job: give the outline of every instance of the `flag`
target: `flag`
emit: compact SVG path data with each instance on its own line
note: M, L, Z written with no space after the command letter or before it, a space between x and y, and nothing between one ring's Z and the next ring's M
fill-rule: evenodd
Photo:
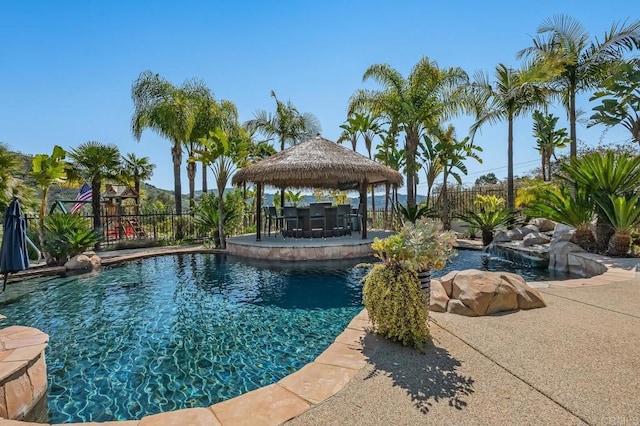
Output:
M78 211L83 207L86 202L90 202L92 197L92 190L90 186L86 183L84 183L75 199L76 203L71 207L70 212L72 215Z

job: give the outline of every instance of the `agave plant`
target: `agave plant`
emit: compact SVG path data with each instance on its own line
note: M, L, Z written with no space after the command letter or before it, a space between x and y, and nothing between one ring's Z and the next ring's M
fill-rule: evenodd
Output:
M530 203L526 211L528 215L536 217L544 217L554 221L575 227L576 229L574 236L576 244L588 251L594 251L596 247L595 238L590 226L595 214L593 205L588 194L582 189L578 189L573 196L568 188L549 187L544 192L540 193L536 199Z
M608 247L609 254L613 256L625 256L629 251L632 239L631 233L640 222L640 204L639 206L640 197L636 195L631 197L617 196L609 196L610 203L602 207L615 232L609 240Z
M44 222L44 250L46 254L47 263L50 265L62 265L70 258L83 252L95 246L101 239L101 235L92 229L91 223L87 219L77 215L57 213L46 216Z

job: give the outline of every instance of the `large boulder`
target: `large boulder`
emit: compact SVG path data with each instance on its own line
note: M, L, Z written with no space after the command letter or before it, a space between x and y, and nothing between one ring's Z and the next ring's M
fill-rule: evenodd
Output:
M76 255L67 261L64 266L66 271L77 273L94 271L99 269L101 265L101 258L94 253L89 256L85 254Z
M559 240L557 241L553 240L549 247L549 269L566 272L569 272L570 268L569 259L569 254L576 252L585 252L585 250L576 244L569 241Z
M437 312L446 312L469 316L487 315L499 312L521 309L529 309L546 306L540 294L534 289L528 286L523 278L516 274L500 272L493 272L481 271L473 270L455 271L451 272L438 280L432 280L430 310ZM447 294L447 285L451 285L451 293Z
M523 238L523 246L527 247L539 244L548 244L551 240L547 236L538 232L532 232L527 234Z
M530 225L526 225L521 228L521 232L523 236L523 237L531 233L535 232L539 232L539 230L537 227L537 226L529 224Z
M429 310L436 312L447 312L447 305L449 301L449 297L444 288L439 280L433 279L431 281L430 293L429 306Z
M552 241L571 241L575 233L575 228L571 226L563 224L557 224L554 230L552 237Z
M515 228L507 231L507 235L510 239L512 241L516 241L521 240L523 239L523 235L522 231L518 228Z
M539 232L546 232L553 231L557 223L551 220L544 218L533 218L529 223L536 226L538 228Z
M509 242L512 240L511 238L506 231L498 231L494 236L493 241L494 243L503 242Z

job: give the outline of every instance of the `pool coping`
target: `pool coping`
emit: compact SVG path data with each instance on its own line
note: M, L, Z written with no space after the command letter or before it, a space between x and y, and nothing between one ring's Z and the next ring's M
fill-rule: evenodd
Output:
M368 312L364 309L355 316L334 342L313 361L277 382L205 408L191 408L172 411L146 416L139 420L113 421L100 424L117 426L155 426L191 424L198 425L278 425L300 415L341 391L367 362L363 352L363 340L370 327ZM606 266L607 270L604 274L592 277L557 281L531 282L534 287L555 287L574 288L604 285L631 280L636 277L635 269L640 259L630 259L626 262L597 255L589 254L589 258ZM190 253L226 253L223 251L203 248L202 246L180 247L169 247L151 252L128 253L122 256L115 255L102 260L103 264L112 265L132 260L169 254ZM34 423L3 421L8 426L39 425ZM88 423L68 423L65 425L80 425Z

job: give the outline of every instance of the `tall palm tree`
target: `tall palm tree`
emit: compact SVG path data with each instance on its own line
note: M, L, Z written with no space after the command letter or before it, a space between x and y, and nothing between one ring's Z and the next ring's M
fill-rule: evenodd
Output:
M357 144L359 133L359 126L358 113L354 113L347 118L346 122L339 126L342 130L343 129L336 143L342 143L347 141L351 141L353 152L357 151Z
M218 191L218 229L220 241L220 248L225 249L226 245L224 230L223 212L224 208L224 191L232 174L240 167L247 163L251 141L248 135L241 126L238 125L235 130L225 131L219 128L209 132L209 136L200 140L204 148L203 155L208 157L207 162L210 166L215 177Z
M226 130L236 125L238 118L238 114L236 106L233 102L225 100L217 101L209 93L209 97L203 94L200 98L197 106L194 127L190 136L190 141L188 145L190 149L189 154L189 162L193 164L194 174L195 176L195 161L192 153L197 149L201 148L200 139L208 137L210 131L219 127ZM207 171L207 165L202 161L202 190L204 193L208 192Z
M550 181L552 172L551 165L551 158L555 156L555 150L565 148L568 141L566 128L556 129L558 118L552 114L544 114L536 109L533 113L534 124L533 127L533 135L536 139L537 148L541 156L541 165L543 181Z
M111 179L117 179L121 168L121 156L118 147L112 144L105 144L94 141L90 141L79 145L77 148L70 150L69 155L71 162L71 174L78 180L82 179L91 183L92 195L91 202L93 218L93 227L97 230L101 227L100 212L100 203L101 189L103 181Z
M459 185L462 184L462 178L460 174L467 175L467 168L464 161L470 158L482 163L482 161L477 153L482 151L481 147L474 145L469 137L459 141L456 137L454 125L450 125L445 129L439 126L431 130L426 139L431 139L431 142L434 146L434 150L437 154L437 158L442 167L443 181L442 188L440 192L440 199L442 219L445 229L450 229L451 224L449 214L448 185L448 181L449 177L453 177Z
M467 74L460 68L440 69L435 62L423 57L414 67L405 79L399 71L386 64L374 64L365 71L362 81L374 80L382 86L380 90L358 90L351 98L349 104L349 112L368 111L375 115L397 123L399 130L404 133L405 139L407 202L409 206L416 206L415 182L417 177L416 156L421 137L432 127L441 120L450 117L456 113L462 105L462 100L460 88L467 84L468 80Z
M533 46L523 49L518 53L518 57L529 57L536 61L553 62L559 70L551 80L552 87L560 94L562 102L568 114L570 125L570 157L575 157L577 153L576 114L576 94L595 88L607 74L607 68L621 60L625 51L640 48L640 21L618 23L614 23L601 41L597 39L591 41L589 33L579 22L567 15L557 15L543 21L537 30L537 36L532 39Z
M296 107L290 102L285 103L279 100L272 89L271 94L276 103L276 110L275 114L263 110L257 111L254 115L254 119L245 122L244 125L250 132L258 131L269 139L277 139L280 144L280 151L284 150L287 144L296 144L307 138L318 134L321 130L321 126L317 117L310 113L300 113ZM281 206L284 206L284 191L281 191Z
M376 152L374 159L389 167L398 171L403 169L405 164L405 159L404 150L397 149L397 140L399 131L397 125L391 123L388 128L381 135L382 142L376 146ZM385 187L385 205L384 216L385 228L388 229L389 221L389 202L391 201L394 206L398 206L397 188L394 187L392 195L388 183Z
M177 87L157 74L147 70L142 73L132 85L132 98L134 105L134 111L131 122L132 132L136 140L140 140L142 133L147 128L168 139L173 143L171 149L173 164L175 210L179 215L182 211L182 190L180 169L182 162L182 146L188 142L195 123L195 113L200 85L193 82L187 81L182 87ZM177 237L181 239L181 232L179 228Z
M123 169L122 170L124 176L129 184L133 184L136 193L140 196L140 183L149 179L153 176L153 171L157 165L151 163L149 157L138 157L133 153L128 153L122 160ZM139 199L136 197L136 205L139 204Z
M470 129L472 139L478 128L487 123L493 124L504 120L508 121L507 166L507 207L513 209L515 204L515 198L513 168L513 126L515 118L545 103L547 92L543 86L546 76L538 67L532 67L528 69L518 70L499 64L495 70L495 83L492 85L487 74L481 72L474 74L474 80L470 88L473 93L476 112L475 122Z
M65 160L66 152L59 146L55 144L51 155L45 154L38 154L33 157L32 162L32 168L29 175L35 182L40 190L42 195L38 221L39 229L38 228L40 247L44 247L44 220L46 213L46 209L48 202L48 196L51 185L64 183L67 178L67 164Z

